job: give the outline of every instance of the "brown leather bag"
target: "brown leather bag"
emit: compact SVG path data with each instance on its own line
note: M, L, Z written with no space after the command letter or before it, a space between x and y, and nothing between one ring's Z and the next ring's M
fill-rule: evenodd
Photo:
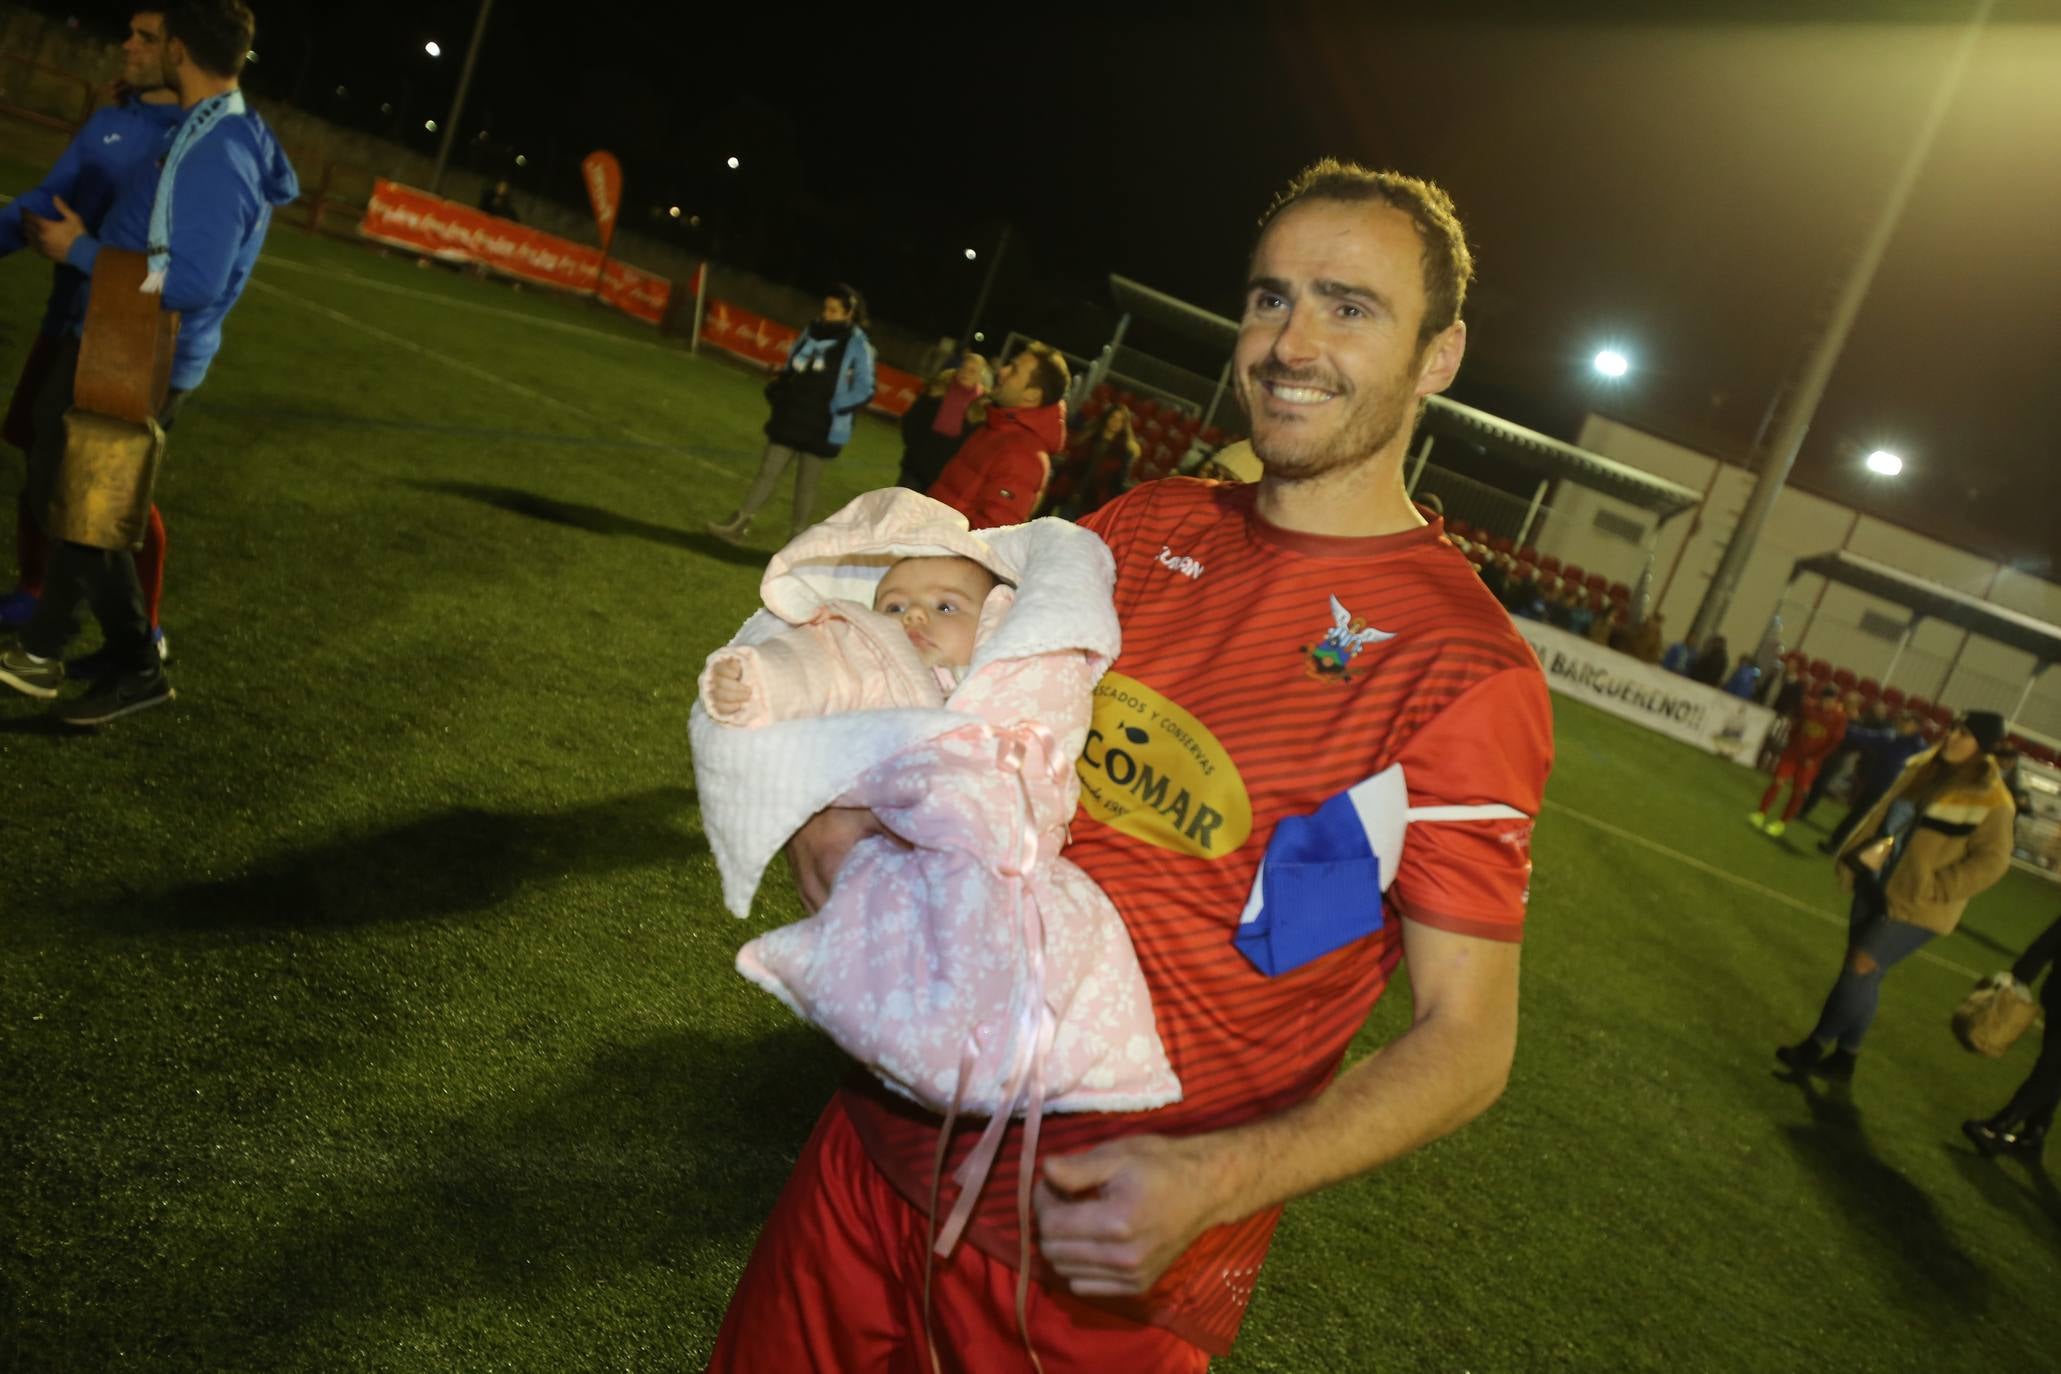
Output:
M57 538L106 550L140 548L165 445L158 421L167 393L179 322L176 312L163 311L161 295L140 291L148 266L143 254L103 246L96 261L70 411L64 417L66 445L44 527Z
M1952 1028L1957 1039L1970 1051L1994 1058L2001 1057L2034 1022L2040 1010L2029 988L2013 979L2009 973L2001 973L1982 980L1957 1007L1952 1018Z

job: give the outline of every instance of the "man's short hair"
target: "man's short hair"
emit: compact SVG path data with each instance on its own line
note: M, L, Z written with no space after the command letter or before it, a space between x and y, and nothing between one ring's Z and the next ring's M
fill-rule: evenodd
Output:
M237 77L241 73L255 38L255 21L251 9L240 0L169 0L162 11L166 42L181 41L193 63L214 77Z
M1049 405L1064 399L1070 387L1070 370L1064 357L1050 345L1037 341L1033 341L1025 345L1025 350L1038 360L1033 373L1034 384L1040 388L1042 404Z
M1475 265L1451 196L1433 182L1391 171L1381 171L1327 157L1303 169L1277 197L1260 220L1261 234L1288 209L1306 201L1317 200L1351 204L1376 201L1409 215L1420 239L1426 307L1418 338L1420 347L1459 319Z

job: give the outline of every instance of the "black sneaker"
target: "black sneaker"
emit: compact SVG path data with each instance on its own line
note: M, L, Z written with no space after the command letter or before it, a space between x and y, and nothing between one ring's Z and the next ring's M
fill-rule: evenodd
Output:
M66 678L65 665L57 658L38 659L16 644L0 653L0 683L28 696L47 700L55 697Z
M1816 1068L1825 1055L1821 1045L1814 1039L1808 1038L1794 1045L1779 1046L1774 1055L1785 1066L1797 1072L1810 1072Z
M1984 1157L1993 1156L2004 1148L2005 1133L1998 1130L1989 1120L1969 1120L1961 1123L1961 1131Z
M96 727L126 715L170 702L176 697L166 675L159 667L141 671L104 676L81 696L56 708L54 714L62 723L77 727Z
M2021 1127L1998 1133L1998 1147L2001 1152L2022 1158L2038 1159L2042 1153L2046 1132L2044 1128Z

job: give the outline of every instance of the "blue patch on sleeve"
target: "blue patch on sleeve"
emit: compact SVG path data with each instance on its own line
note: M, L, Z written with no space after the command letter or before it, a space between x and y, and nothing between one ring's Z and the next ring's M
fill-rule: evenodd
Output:
M1372 850L1349 796L1342 794L1331 799L1310 816L1285 818L1278 824L1264 855L1259 912L1239 926L1233 943L1262 974L1276 978L1379 930L1383 924L1380 862Z

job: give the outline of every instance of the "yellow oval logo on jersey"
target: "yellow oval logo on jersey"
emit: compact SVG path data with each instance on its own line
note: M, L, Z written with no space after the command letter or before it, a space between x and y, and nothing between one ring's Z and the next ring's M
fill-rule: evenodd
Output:
M1228 754L1206 726L1168 698L1123 673L1108 672L1096 687L1092 724L1076 770L1082 786L1081 801L1091 815L1118 830L1164 849L1217 860L1239 849L1252 831L1251 805L1243 782Z

